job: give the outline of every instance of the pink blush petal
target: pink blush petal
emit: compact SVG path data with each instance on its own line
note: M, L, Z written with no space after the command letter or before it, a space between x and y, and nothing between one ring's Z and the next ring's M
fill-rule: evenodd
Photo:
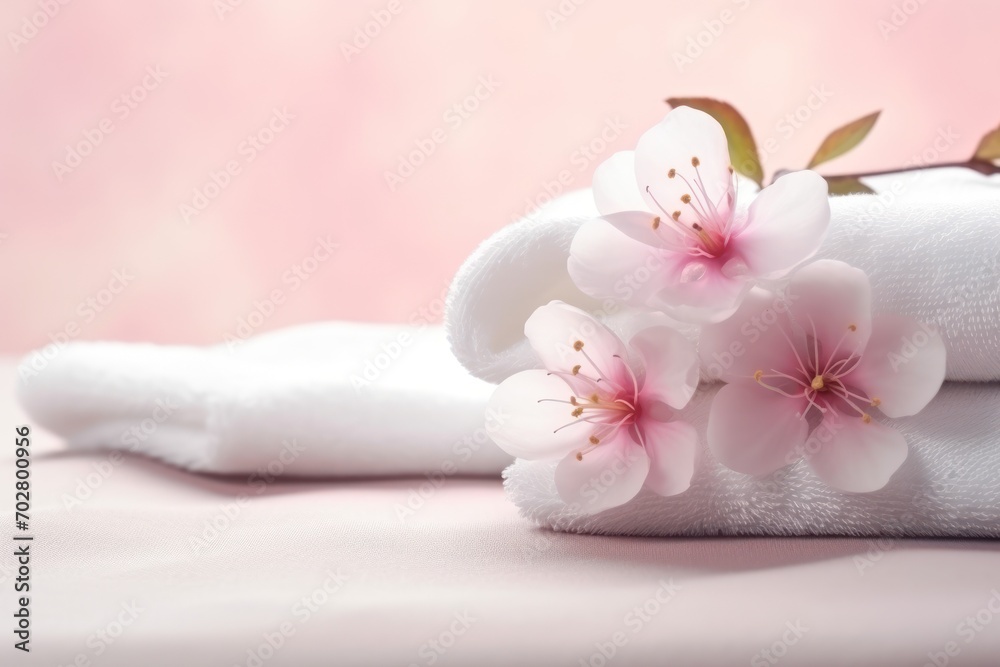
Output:
M907 445L901 433L876 421L866 423L859 418L841 418L834 422L826 423L832 435L818 450L809 457L809 464L821 480L830 486L847 492L864 493L875 491L884 487L892 475L901 466L907 455Z
M656 222L658 218L663 218L648 212L632 210L605 215L603 219L620 231L637 241L653 247L661 248L668 243L675 243L675 235L663 222Z
M644 211L648 208L638 188L635 172L635 155L633 151L621 151L615 153L596 168L592 180L592 189L597 209L603 215L625 211Z
M498 446L513 456L530 460L557 458L576 448L585 445L594 428L591 424L577 424L556 432L561 427L576 420L572 415L573 406L554 402L539 402L540 399L553 399L568 400L572 392L565 382L543 370L528 370L513 375L497 386L489 402L489 407L498 417L499 427L490 435Z
M830 219L827 181L813 171L800 171L784 175L762 191L750 205L747 227L731 242L745 260L751 273L760 278L778 278L816 253L826 235Z
M649 471L650 459L642 447L632 439L626 429L619 429L615 436L601 443L583 455L582 460L577 459L575 453L569 454L556 466L555 483L560 496L567 504L578 506L581 511L592 514L627 503L640 491Z
M808 431L807 421L797 416L804 406L804 401L788 398L755 384L731 384L723 387L713 399L707 429L708 446L721 463L736 471L752 475L766 475L795 461L793 452L804 444Z
M569 275L580 290L591 297L602 299L612 298L634 306L648 307L662 287L665 276L655 269L662 266L664 251L631 238L601 218L584 223L579 229L573 239L567 264Z
M900 417L913 415L923 409L937 393L944 381L946 366L946 350L940 334L912 319L896 315L882 315L874 320L873 331L858 367L847 377L847 382L866 392L869 397L879 399L879 409L888 417Z
M730 278L723 274L721 261L707 260L700 266L692 266L700 261L670 254L671 263L664 263L663 270L667 277L653 304L677 320L696 323L721 321L731 316L753 284L741 278Z
M643 329L630 339L630 345L641 356L645 370L645 374L640 394L643 402L651 401L660 401L676 409L683 408L694 394L699 381L699 370L698 357L692 344L674 329L666 326L656 326Z
M791 327L788 315L789 302L783 295L754 287L743 300L737 311L729 318L721 322L703 325L699 342L699 352L702 363L711 378L727 381L751 378L758 369L766 373L773 370L793 374L799 365L793 344L800 346L798 359L805 359L804 349Z
M671 496L681 493L689 488L694 471L698 441L697 430L688 423L676 421L643 420L642 426L647 454L650 458L650 467L645 486L661 496Z
M627 352L621 340L605 326L583 310L557 300L536 309L526 322L524 329L527 339L547 370L568 373L577 365L581 366L580 372L596 380L602 374L621 386L627 375L621 362L614 355L627 359ZM577 342L583 342L582 350L574 349ZM601 368L596 368L590 360Z
M637 144L635 155L635 169L638 187L646 201L649 209L669 215L676 210L682 212L678 221L688 226L698 221L691 206L680 201L683 195L702 196L696 185L698 175L712 201L720 204L720 212L725 218L732 211L733 183L727 139L721 125L706 113L684 106L671 110L662 121L642 135ZM695 156L700 163L697 169L691 164ZM676 169L675 178L668 178L670 169Z
M791 315L807 334L812 335L814 325L816 336L821 345L821 357L825 358L831 354L836 346L840 343L838 356L845 357L856 351L861 353L871 333L871 292L869 280L864 272L845 263L833 260L819 260L800 269L792 276L788 289Z

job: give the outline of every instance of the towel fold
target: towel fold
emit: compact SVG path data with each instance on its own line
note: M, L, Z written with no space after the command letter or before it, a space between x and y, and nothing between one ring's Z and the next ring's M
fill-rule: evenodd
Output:
M718 463L704 446L708 407L719 385L703 387L682 414L699 429L702 446L690 488L682 494L664 498L644 489L630 503L592 516L578 512L561 500L555 488L554 471L557 461L518 461L504 472L506 492L524 515L540 525L567 532L644 536L789 535L891 536L896 537L1000 537L1000 383L946 383L935 399L917 416L894 420L892 426L904 434L910 448L907 459L882 490L865 494L843 493L819 482L804 460L760 479L736 473ZM803 454L808 457L811 445L807 443Z
M845 261L866 271L871 279L875 313L899 313L939 327L948 349L947 379L951 380L1000 381L1000 176L987 177L968 170L946 168L866 179L880 194L833 197L830 233L817 256ZM526 219L500 230L480 246L459 270L449 295L446 324L455 356L476 376L496 383L519 371L539 365L523 334L523 323L535 308L555 298L592 312L616 329L616 323L634 314L611 301L600 302L581 293L568 277L566 263L572 237L582 221L598 216L589 189L568 194ZM687 336L696 338L696 328L687 326Z
M21 363L19 397L34 422L65 438L70 450L109 448L139 452L191 470L225 474L245 474L270 467L289 477L382 476L435 473L496 475L512 460L489 440L490 416L483 413L493 387L470 376L451 355L441 327L406 327L334 322L296 327L252 338L234 347L228 344L202 348L140 344L78 342L30 355Z

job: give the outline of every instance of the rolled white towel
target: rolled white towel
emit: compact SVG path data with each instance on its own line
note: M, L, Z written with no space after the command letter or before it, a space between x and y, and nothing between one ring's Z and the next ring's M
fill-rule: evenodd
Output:
M884 488L873 493L855 494L838 491L820 482L804 460L765 477L752 477L729 470L716 461L704 445L708 407L719 385L703 387L681 415L699 429L701 446L690 488L678 495L665 498L645 489L629 503L597 514L587 514L563 502L556 491L554 470L558 461L517 461L504 472L506 492L524 516L543 526L566 532L643 536L789 535L1000 537L1000 383L951 383L947 383L931 403L916 416L893 420L893 426L905 436L909 446L908 457ZM821 443L819 434L802 448L805 459ZM596 480L594 493L600 493L600 480Z
M968 170L947 168L865 179L880 194L831 197L832 220L829 234L817 257L840 259L866 271L871 279L875 313L898 313L939 327L948 349L948 380L1000 381L1000 176L986 177ZM535 215L498 231L468 258L452 283L445 320L455 357L476 376L496 383L520 370L536 367L538 362L523 336L523 323L536 308L556 298L596 314L617 329L634 314L611 301L600 302L581 293L571 282L566 266L572 236L583 221L599 216L589 190L580 190L556 200ZM689 325L685 332L693 339L697 331Z

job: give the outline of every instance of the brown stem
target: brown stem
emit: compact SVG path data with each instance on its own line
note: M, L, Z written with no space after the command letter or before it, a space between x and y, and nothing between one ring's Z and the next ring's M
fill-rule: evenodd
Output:
M915 166L847 174L823 175L827 179L855 179L876 176L949 167L957 167L970 169L985 175L1000 173L1000 165L988 161L971 158L969 160L960 162L938 163ZM772 184L778 176L785 172L780 170L772 179Z

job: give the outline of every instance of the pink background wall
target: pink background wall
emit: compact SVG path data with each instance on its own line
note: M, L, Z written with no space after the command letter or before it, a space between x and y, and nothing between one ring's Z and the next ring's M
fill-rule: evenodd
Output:
M333 317L396 322L439 312L439 297L452 273L476 243L529 207L562 172L570 187L585 187L598 160L630 145L667 110L663 97L706 94L732 101L747 115L760 144L773 137L769 167L802 166L828 130L878 108L886 109L871 137L855 152L829 165L831 172L895 166L930 146L938 132L950 128L959 137L941 160L966 159L983 133L1000 121L995 30L1000 23L1000 3L879 0L829 2L712 0L706 2L577 0L466 2L455 0L343 1L181 0L112 1L5 0L0 12L6 42L0 50L1 119L5 140L0 159L0 306L4 315L0 351L15 352L46 344L57 331L79 340L103 338L201 343L219 342L277 289L282 298L256 330ZM384 176L422 138L444 139L417 170L391 191ZM209 206L186 222L180 208L229 164L237 171ZM375 37L348 58L342 49L376 12L399 9ZM67 146L86 141L85 132L101 141L67 173L52 164L66 161ZM798 128L781 120L808 101L816 88L830 94ZM497 84L478 88L477 110L462 115L447 110L476 92L482 78ZM705 48L683 67L674 60L700 35ZM339 245L331 258L316 242L322 236ZM257 134L272 142L258 150L244 141ZM44 5L54 16L35 16L42 28L24 27ZM560 6L576 10L552 24ZM166 75L159 82L146 72L157 67ZM275 118L273 109L287 109L292 119ZM596 155L579 151L593 140ZM125 271L125 287L112 276Z

